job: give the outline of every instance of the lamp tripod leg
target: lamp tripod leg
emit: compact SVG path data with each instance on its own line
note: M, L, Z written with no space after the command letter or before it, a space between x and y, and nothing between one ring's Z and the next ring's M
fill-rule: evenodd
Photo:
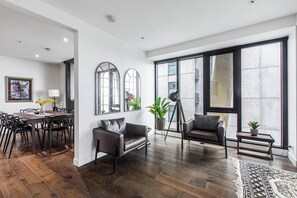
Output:
M164 138L164 140L165 142L168 134L168 132L169 131L174 115L176 110L177 104L178 103L176 103L171 117L169 125Z

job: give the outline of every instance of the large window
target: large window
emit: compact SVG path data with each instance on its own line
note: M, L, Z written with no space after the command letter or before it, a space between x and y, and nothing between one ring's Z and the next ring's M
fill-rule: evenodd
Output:
M282 108L281 89L282 85L281 80L282 73L281 62L282 62L281 55L281 45L280 41L275 43L255 46L242 49L241 58L241 67L242 101L242 131L248 131L249 129L248 122L255 120L260 122L260 132L271 134L275 141L275 145L281 145L282 139L282 129L281 125L282 119Z
M287 38L283 38L245 45L198 54L191 56L173 58L169 61L156 62L157 82L156 86L157 90L157 95L167 99L167 94L180 89L180 97L186 119L193 118L194 113L214 115L219 115L224 122L227 134L227 138L230 140L236 139L236 131L249 131L251 127L247 126L249 121L259 121L261 125L260 129L260 133L264 133L271 134L275 141L275 146L287 146L287 140L287 50ZM172 111L175 104L171 103L168 117L172 116ZM180 130L175 127L174 130Z

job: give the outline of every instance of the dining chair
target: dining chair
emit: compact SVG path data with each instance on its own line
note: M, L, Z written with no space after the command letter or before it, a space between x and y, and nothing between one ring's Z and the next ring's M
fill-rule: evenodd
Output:
M70 135L69 139L71 140L73 137L73 141L69 141L71 142L70 146L72 147L72 143L74 142L74 111L73 109L61 108L56 108L56 111L59 112L70 113L71 115L70 114L69 127L69 137Z
M9 114L5 113L6 114L3 114L1 122L2 122L1 138L0 145L0 149L2 145L4 145L2 149L3 152L8 139L8 135L10 131L12 128L12 118L13 116Z
M66 115L59 115L61 116L50 117L46 116L45 119L45 126L43 132L43 136L41 148L43 149L45 140L46 132L47 132L49 144L49 155L51 155L52 144L52 140L53 132L57 132L57 140L58 138L59 132L62 132L62 134L61 138L64 137L65 144L65 146L67 142L66 139L66 132L67 132L70 148L71 146L71 142L70 138L71 136L69 130L70 116Z
M6 154L9 144L11 137L12 137L10 149L9 154L9 159L11 157L12 149L16 142L16 138L17 134L20 134L22 139L23 137L28 147L28 141L29 143L28 137L28 133L30 133L32 138L32 130L31 126L25 123L17 116L12 116L10 124L11 125L9 133L7 135L7 140L5 144L4 145L4 154ZM41 147L41 143L40 134L38 129L36 129L38 137L40 147Z

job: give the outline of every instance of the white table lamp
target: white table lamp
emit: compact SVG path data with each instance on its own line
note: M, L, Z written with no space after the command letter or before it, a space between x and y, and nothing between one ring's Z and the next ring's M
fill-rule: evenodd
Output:
M48 93L49 97L53 97L55 101L56 99L54 98L59 97L60 97L59 89L52 89L48 90ZM54 102L53 110L55 111L57 109L56 104L56 102Z

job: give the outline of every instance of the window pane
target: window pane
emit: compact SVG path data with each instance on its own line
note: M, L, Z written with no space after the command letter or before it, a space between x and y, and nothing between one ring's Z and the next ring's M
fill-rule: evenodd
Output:
M171 62L169 63L168 64L168 75L176 75L176 62Z
M219 113L209 112L206 114L211 115L216 115L220 116L220 120L223 120L224 122L224 127L226 131L226 136L227 138L236 139L237 125L237 114L229 113Z
M168 94L173 92L176 91L177 87L176 65L176 62L169 62L171 63L166 63L158 64L157 67L157 92L157 97L166 98L168 98ZM169 111L165 116L166 121L165 128L166 129L168 128L170 119L169 116ZM173 130L177 130L176 120L175 120L171 123L171 127L169 127ZM175 73L172 72L169 76L169 68L172 67L175 65ZM169 103L170 101L170 106L172 106L174 107L175 103L176 102L173 102L168 99ZM173 111L173 109L172 107L169 108L172 108Z
M184 111L185 119L188 120L194 117L194 113L203 113L203 62L203 58L201 57L199 58L195 58L183 60L179 62L180 74L180 91L181 101L183 108Z
M280 146L282 141L281 136L281 55L281 45L278 41L278 43L269 44L253 47L242 49L241 58L242 56L242 68L241 73L242 77L242 131L250 131L250 127L248 126L248 122L253 121L258 121L261 125L259 131L261 133L271 134L275 141L275 145Z
M230 53L226 54L211 56L210 58L210 107L229 108L233 108L233 53Z

